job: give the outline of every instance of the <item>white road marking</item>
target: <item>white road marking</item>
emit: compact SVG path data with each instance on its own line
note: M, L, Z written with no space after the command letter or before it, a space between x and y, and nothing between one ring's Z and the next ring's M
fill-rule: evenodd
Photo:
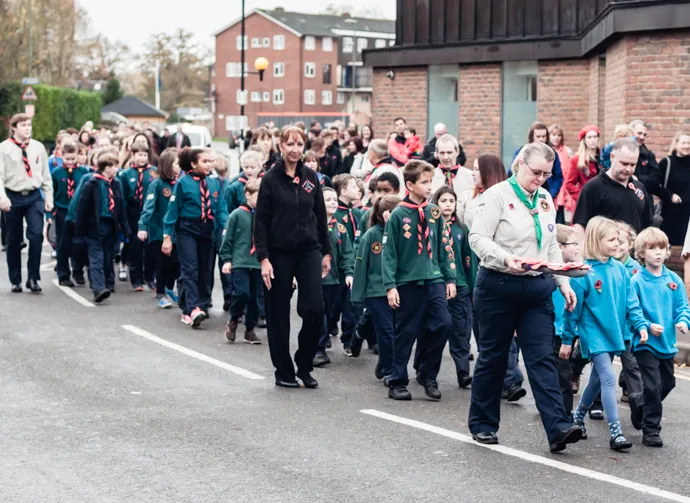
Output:
M690 376L680 372L676 369L674 373L675 378L678 379L690 382ZM621 366L622 368L622 364L619 361L615 360L613 362L614 365Z
M85 299L80 295L70 288L59 285L59 282L56 278L51 281L61 290L67 295L85 307L95 307L95 305Z
M40 266L40 270L50 270L54 268L56 266L57 262L58 261L50 261L52 262L48 262Z
M52 256L52 254L50 253L46 253L42 252L41 254L42 256L51 258ZM26 249L28 250L28 246Z
M536 455L501 445L486 445L475 442L470 436L410 419L371 409L363 409L361 413L408 426L487 449L526 461L550 467L558 470L611 484L679 503L690 503L690 497L667 491L589 469L576 466L552 459Z
M122 328L134 334L161 345L174 350L191 357L231 372L248 379L255 380L261 380L265 379L264 377L244 369L221 361L161 338L135 326L129 325L123 325Z

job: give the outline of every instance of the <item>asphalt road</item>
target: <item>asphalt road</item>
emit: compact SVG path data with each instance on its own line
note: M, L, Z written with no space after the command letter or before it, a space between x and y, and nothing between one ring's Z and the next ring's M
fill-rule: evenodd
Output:
M620 404L624 430L635 445L629 454L616 453L608 449L608 428L605 422L588 423L590 438L557 455L550 454L531 395L514 405L504 405L499 448L487 449L468 441L466 424L470 391L455 388L453 363L447 354L439 377L443 400L437 404L426 400L422 388L411 383L412 402L393 402L373 374L375 356L365 350L359 359L345 358L335 338L331 366L314 372L320 389L275 389L267 345L225 344L223 334L226 315L216 307L199 331L181 325L177 310L161 311L156 307L153 292L133 293L127 283L117 283L117 293L101 306L89 307L90 291L76 287L81 304L54 285L51 260L44 256L43 295L10 294L4 254L0 254L0 286L0 503L54 502L297 502L525 502L582 501L589 498L640 503L671 501L690 502L690 480L688 476L690 377L685 373L665 403L663 450L641 446L641 434L631 428L626 405ZM215 306L223 305L218 284L214 296ZM294 314L292 330L294 337L300 324Z

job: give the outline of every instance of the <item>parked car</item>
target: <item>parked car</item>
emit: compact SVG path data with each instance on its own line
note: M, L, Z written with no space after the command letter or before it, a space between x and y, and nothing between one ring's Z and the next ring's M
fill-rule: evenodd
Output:
M191 146L194 148L210 148L212 145L212 137L208 128L207 127L191 124L183 124L182 132L190 138ZM167 128L171 135L177 132L177 125L168 125Z

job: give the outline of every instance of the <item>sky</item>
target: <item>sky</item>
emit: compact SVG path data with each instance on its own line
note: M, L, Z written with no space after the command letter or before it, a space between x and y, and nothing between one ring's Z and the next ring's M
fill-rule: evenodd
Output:
M88 12L93 30L106 36L112 40L120 40L136 51L143 46L151 34L162 32L171 32L179 28L183 28L195 34L198 41L213 49L214 43L212 34L241 17L241 0L235 0L130 0L119 0L115 3L103 0L77 0L78 4ZM388 18L395 19L395 0L319 0L319 4L325 8L328 3L343 6L348 5L356 8L376 8ZM289 11L313 12L313 8L305 8L305 0L246 0L244 9L248 12L255 8L272 9L280 6Z

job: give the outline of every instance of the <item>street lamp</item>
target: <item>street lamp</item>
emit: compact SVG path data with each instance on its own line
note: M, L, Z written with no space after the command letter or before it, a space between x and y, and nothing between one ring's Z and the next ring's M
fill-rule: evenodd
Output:
M269 62L266 58L262 57L260 57L255 60L254 64L254 68L256 69L259 76L259 80L262 82L263 80L263 76L265 71L268 67L269 66Z

